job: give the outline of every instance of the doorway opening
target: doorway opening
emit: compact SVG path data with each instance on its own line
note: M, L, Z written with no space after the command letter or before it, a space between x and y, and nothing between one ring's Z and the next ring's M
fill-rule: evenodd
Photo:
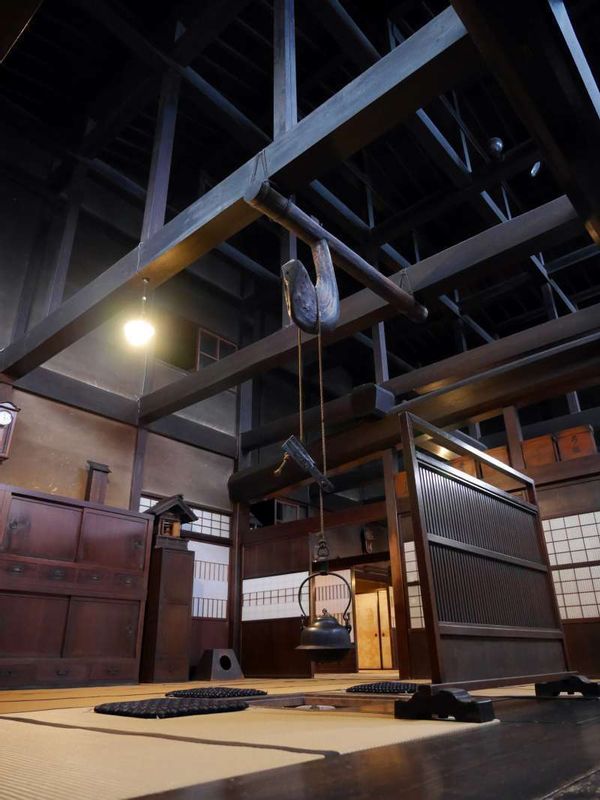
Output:
M354 591L355 631L357 654L357 670L388 670L397 668L396 641L393 613L393 604L390 562L377 562L354 567L353 572Z

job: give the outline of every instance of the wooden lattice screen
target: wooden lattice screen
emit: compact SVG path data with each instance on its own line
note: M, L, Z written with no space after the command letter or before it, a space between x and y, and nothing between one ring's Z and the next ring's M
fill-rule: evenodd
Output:
M402 440L417 558L420 576L424 617L431 662L433 683L475 687L539 681L566 674L568 667L564 639L532 479L406 413L402 419ZM419 442L430 449L434 444L471 457L507 476L521 488L520 492L510 493L462 472L422 451ZM415 429L424 434L415 440Z

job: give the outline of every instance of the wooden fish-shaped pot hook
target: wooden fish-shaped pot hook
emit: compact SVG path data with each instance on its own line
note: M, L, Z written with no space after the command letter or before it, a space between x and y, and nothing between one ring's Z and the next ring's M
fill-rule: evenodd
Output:
M287 262L281 268L285 299L288 313L296 325L305 333L316 334L320 328L323 333L334 330L338 321L340 312L338 287L327 239L320 239L311 249L317 278L314 286L306 269L300 260L294 259Z

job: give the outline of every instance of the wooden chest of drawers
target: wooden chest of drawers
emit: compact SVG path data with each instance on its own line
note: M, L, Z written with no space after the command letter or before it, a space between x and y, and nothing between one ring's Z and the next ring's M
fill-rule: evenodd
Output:
M151 540L151 519L144 515L0 485L0 688L36 686L61 686L138 681Z

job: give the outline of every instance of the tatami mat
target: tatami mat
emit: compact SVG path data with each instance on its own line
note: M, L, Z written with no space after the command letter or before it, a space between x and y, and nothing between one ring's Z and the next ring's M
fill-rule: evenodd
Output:
M150 734L163 737L181 737L203 742L283 747L340 754L408 741L474 729L472 724L449 721L411 721L397 720L392 717L357 712L313 711L251 707L247 711L230 714L186 717L166 719L139 719L95 714L92 709L73 709L26 713L4 718L15 721L43 723L48 726L63 726L79 728L88 728L121 734Z
M56 690L27 690L0 693L0 738L3 742L0 763L0 800L71 800L78 797L118 800L382 746L471 731L483 736L486 726L444 721L404 721L380 714L371 715L350 710L318 712L255 707L239 713L158 720L143 720L94 714L93 705L106 701L160 697L172 689L211 685L207 680L180 684L143 684L132 686L96 687ZM269 695L342 692L349 685L376 680L394 679L395 675L378 672L344 675L321 675L314 679L247 679L227 683L231 686L250 686L268 691Z
M88 800L119 800L214 780L315 760L323 756L282 750L210 745L160 738L116 735L78 729L58 729L0 719L0 740L2 744L0 763L0 800L72 800L80 798Z

